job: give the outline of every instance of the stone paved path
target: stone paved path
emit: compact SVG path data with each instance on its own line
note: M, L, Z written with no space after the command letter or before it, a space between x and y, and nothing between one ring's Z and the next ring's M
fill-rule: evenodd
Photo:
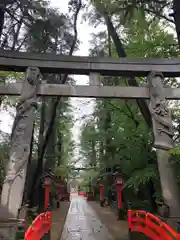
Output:
M61 240L113 240L113 238L108 231L108 230L104 224L102 224L95 212L88 203L84 198L76 196L77 197L73 197L71 203L67 218L64 227L61 237Z

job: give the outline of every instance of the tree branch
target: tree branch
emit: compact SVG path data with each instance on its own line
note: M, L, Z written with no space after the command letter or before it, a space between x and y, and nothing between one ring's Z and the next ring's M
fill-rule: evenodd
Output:
M115 28L114 27L110 17L107 12L103 11L105 12L100 11L103 16L106 24L109 30L109 32L116 48L116 50L118 54L119 57L125 57L127 56L122 43L117 33ZM148 107L145 101L143 100L136 100L137 103L144 118L148 126L152 127L151 115ZM128 85L133 86L138 86L138 84L135 78L132 77L132 78L127 79Z
M124 114L125 115L129 118L135 123L136 127L136 129L139 125L139 123L135 118L128 104L127 105L127 101L125 101L126 108L127 108L130 114L130 115L122 109L120 108L119 108L110 102L108 101L107 103L113 107L117 110Z
M174 24L174 21L170 19L164 15L160 14L161 12L162 11L157 12L153 10L145 8L144 7L144 11L148 12L146 13L157 15L155 16L159 18L163 18L163 19L170 22Z
M138 127L139 123L135 118L132 112L130 106L129 108L128 102L129 101L125 100L125 105L128 110L130 114L130 117L134 122L136 126L136 129Z

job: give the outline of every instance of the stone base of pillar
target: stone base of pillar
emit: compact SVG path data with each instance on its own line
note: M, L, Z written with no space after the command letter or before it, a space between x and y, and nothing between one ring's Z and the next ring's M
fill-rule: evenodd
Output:
M0 222L0 239L7 240L15 240L16 234L18 230L19 226L23 225L23 220L22 222L18 219L2 219L1 217ZM1 237L2 234L2 239Z

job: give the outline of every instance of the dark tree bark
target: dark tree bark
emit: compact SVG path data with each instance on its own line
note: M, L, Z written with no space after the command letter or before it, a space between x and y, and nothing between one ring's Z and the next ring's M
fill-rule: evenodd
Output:
M151 209L151 210L153 213L157 213L157 207L155 193L156 193L155 189L154 184L152 181L148 181L150 182L146 185L147 196L148 195L149 202Z
M21 202L26 203L27 203L29 199L28 196L28 192L31 186L32 178L32 166L31 161L32 163L31 159L32 161L32 154L34 139L34 134L35 124L34 122L33 128L32 139L31 137L30 152L28 161L27 170L27 174L25 184L24 192L23 197L23 201Z
M173 5L173 9L174 13L172 14L174 18L174 21L176 29L177 36L179 47L180 49L180 1L178 0L174 0Z
M105 150L104 159L107 165L105 166L111 167L112 163L111 158L111 142L112 138L111 137L108 133L108 131L111 127L111 114L107 109L105 105L106 113L105 111L104 127L104 131L106 132L105 145Z
M5 8L3 7L4 6L0 7L0 37L1 37L3 29L4 23L5 12Z
M62 151L63 139L62 134L59 130L58 135L57 147L58 149L58 166L60 166L62 159Z
M92 166L95 166L97 162L96 159L96 151L95 146L96 148L96 141L94 140L93 139L91 143L92 149L91 158L91 162L90 162Z
M44 164L44 169L45 171L49 169L50 168L52 169L54 167L56 159L55 156L56 138L57 138L56 133L56 124L57 123L53 124L51 135L48 142L46 153L46 160Z
M121 58L127 57L126 53L123 47L123 45L117 33L115 28L114 27L110 17L107 13L103 13L104 18L110 35L113 41L116 48L117 53L120 58L123 57ZM146 100L136 100L137 103L144 118L147 124L147 125L151 127L152 125L151 119L151 115L148 107L145 101ZM127 81L128 85L133 86L138 86L138 84L135 78L128 78Z
M42 101L40 117L40 124L38 140L38 156L36 168L34 174L32 181L32 184L29 196L30 201L30 205L31 207L37 205L39 197L38 189L37 188L36 183L39 182L39 179L42 174L43 170L43 158L41 159L38 157L40 156L43 142L43 137L45 125L45 115L46 105L45 98L43 98Z

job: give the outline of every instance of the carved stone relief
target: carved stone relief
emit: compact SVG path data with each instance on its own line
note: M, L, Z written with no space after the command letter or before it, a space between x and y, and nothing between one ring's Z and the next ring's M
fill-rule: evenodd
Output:
M26 175L26 170L29 156L30 152L30 146L33 130L33 126L35 119L36 115L37 103L37 93L39 81L40 73L39 69L31 67L27 69L25 79L22 90L22 93L18 104L17 105L17 112L13 127L11 138L11 145L9 157L9 162L7 168L6 176L3 187L1 200L1 204L6 206L11 214L17 217L19 207L21 206L23 194Z
M156 72L152 72L148 75L147 79L149 84L150 98L150 110L152 117L153 126L154 138L154 146L155 148L167 150L172 148L173 146L173 129L172 122L171 113L170 109L167 108L167 103L166 99L165 92L162 82L163 78L163 74Z

